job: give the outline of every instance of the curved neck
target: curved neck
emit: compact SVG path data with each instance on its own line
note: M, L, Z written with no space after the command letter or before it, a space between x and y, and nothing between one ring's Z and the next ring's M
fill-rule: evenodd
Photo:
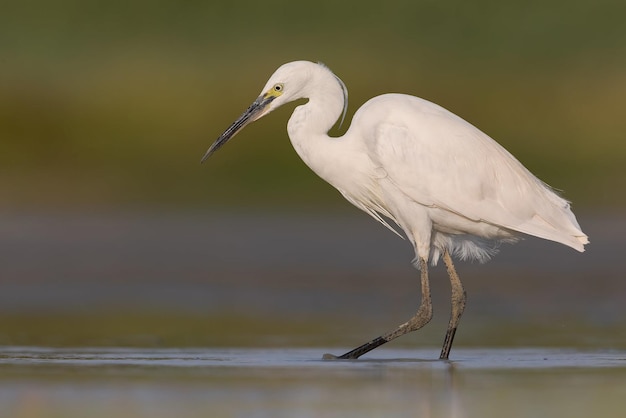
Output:
M342 88L332 74L328 74L331 79L316 84L323 87L307 94L309 100L306 104L296 107L287 125L288 134L294 149L307 166L326 181L334 185L332 173L340 163L341 154L336 148L345 142L337 138L330 138L327 134L341 115L344 105L344 97Z
M287 125L288 133L293 142L298 137L308 137L316 135L325 135L337 121L341 115L345 105L344 92L341 83L331 71L322 66L320 70L311 75L311 79L302 93L302 97L310 99L307 103L296 108L289 120Z

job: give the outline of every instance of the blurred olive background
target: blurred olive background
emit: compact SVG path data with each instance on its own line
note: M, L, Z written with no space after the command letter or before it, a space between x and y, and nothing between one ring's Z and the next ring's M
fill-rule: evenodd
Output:
M404 92L429 99L462 116L499 141L544 181L564 191L593 243L583 255L552 243L529 239L487 265L461 267L471 298L470 318L458 338L460 344L577 345L623 346L623 249L626 170L626 2L609 0L447 1L406 0L342 2L333 0L295 1L24 0L3 2L0 13L0 315L0 343L52 345L228 345L355 344L411 315L419 300L409 246L351 206L300 161L288 140L285 127L293 104L250 126L202 166L199 160L209 146L254 100L273 71L284 62L301 59L324 62L346 83L351 97L345 127L332 129L331 135L343 134L355 110L370 97L387 92ZM445 325L449 289L442 269L433 269L438 324L414 341L437 345Z
M302 59L325 62L347 85L351 96L347 124L330 134L342 134L355 110L368 98L386 92L406 92L437 102L475 124L506 147L542 179L562 190L577 208L612 210L624 208L626 107L626 3L619 1L437 1L339 2L328 0L304 3L289 1L142 1L28 0L3 2L0 23L0 210L81 210L127 208L290 207L344 208L339 196L305 167L291 149L285 127L292 105L248 128L203 167L198 161L211 142L249 105L276 67L291 60Z

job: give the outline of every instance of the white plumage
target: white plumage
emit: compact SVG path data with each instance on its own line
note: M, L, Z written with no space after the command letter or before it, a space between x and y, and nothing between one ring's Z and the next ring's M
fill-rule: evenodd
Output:
M426 261L434 264L447 253L463 259L488 260L502 242L516 242L522 233L561 243L582 252L588 242L567 202L531 173L505 149L471 124L438 105L416 97L402 94L385 94L369 100L355 113L351 126L343 137L331 138L326 134L345 110L347 103L347 91L342 81L323 65L305 61L297 61L283 65L272 75L255 102L207 151L203 161L248 123L293 100L307 98L308 102L295 108L287 126L288 134L296 151L305 163L322 178L339 190L346 199L391 229L385 218L391 219L402 229L415 248L417 266L426 271ZM447 333L452 333L450 344L456 327L452 320ZM456 290L463 293L463 307L465 300L460 280ZM454 269L451 261L446 261L449 271ZM359 354L343 358L357 358Z

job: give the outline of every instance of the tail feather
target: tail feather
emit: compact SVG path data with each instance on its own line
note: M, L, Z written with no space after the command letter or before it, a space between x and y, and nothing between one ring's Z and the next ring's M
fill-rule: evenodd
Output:
M554 225L546 221L543 217L536 215L528 222L515 229L516 230L534 236L566 245L580 252L584 252L584 245L589 243L588 236L582 232L573 213L567 207L568 216L564 218L559 218L565 221L560 222L560 225Z

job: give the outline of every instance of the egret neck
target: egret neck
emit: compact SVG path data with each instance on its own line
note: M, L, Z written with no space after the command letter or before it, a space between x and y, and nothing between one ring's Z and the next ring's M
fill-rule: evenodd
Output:
M302 97L308 98L308 102L297 107L288 121L287 128L289 137L294 148L303 161L322 178L328 181L327 173L337 161L341 154L337 148L347 145L344 138L332 138L328 136L328 132L338 120L345 106L344 91L340 83L333 74L324 67L320 67L320 71L313 72L311 76L312 80L302 92Z

